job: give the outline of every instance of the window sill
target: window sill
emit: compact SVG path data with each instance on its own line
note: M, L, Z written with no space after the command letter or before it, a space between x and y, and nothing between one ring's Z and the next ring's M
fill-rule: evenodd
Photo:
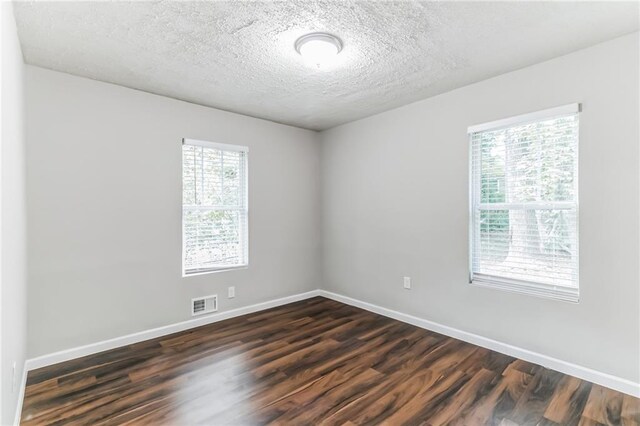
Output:
M192 272L187 272L183 271L182 276L184 278L209 274L223 272L235 271L239 270L248 269L248 264L243 265L231 266L226 267L213 268L197 270Z
M555 300L559 300L574 303L579 303L579 289L575 288L523 281L503 278L483 275L478 274L474 274L470 284L474 286L487 288L505 291L537 297Z

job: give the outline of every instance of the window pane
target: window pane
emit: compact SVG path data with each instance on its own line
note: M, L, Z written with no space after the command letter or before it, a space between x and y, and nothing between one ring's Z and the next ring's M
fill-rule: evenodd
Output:
M222 204L227 205L241 205L243 196L244 196L242 189L243 187L240 182L242 169L240 165L242 161L241 154L243 153L235 152L224 152L224 165L222 171L222 178L223 182L221 195L222 199Z
M183 205L195 205L196 201L196 175L195 173L197 160L196 153L197 147L187 145L183 145Z
M185 269L204 268L223 266L231 266L243 264L244 255L243 250L243 235L245 231L243 227L244 215L241 211L221 210L206 211L196 210L191 211L187 210L184 214L185 262Z
M223 152L219 150L209 149L203 149L203 174L202 172L203 181L202 185L203 189L203 195L200 205L208 206L221 205L222 189L223 182L221 178L221 174L223 157Z
M501 288L533 284L543 284L565 288L578 288L577 181L578 113L479 131L471 135L472 223L471 273L479 275L482 282L497 282Z
M487 132L482 135L480 144L481 156L481 203L501 203L506 201L505 172L505 160L504 137L500 138L496 132Z
M480 227L476 237L479 248L474 263L474 268L477 273L556 285L573 286L577 279L576 210L521 210L500 210L478 211Z
M577 116L569 116L480 133L475 142L480 144L481 186L481 202L486 203L498 202L569 201L574 199L575 160L577 156Z
M246 152L240 151L219 149L184 143L183 148L183 241L184 271L188 273L209 269L216 269L247 264L247 241Z

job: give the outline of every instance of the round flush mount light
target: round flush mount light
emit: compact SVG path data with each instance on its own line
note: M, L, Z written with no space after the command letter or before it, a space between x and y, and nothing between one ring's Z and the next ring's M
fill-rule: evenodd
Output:
M295 49L306 61L319 67L333 62L342 49L342 41L337 37L329 33L317 32L304 35L296 40L295 45Z

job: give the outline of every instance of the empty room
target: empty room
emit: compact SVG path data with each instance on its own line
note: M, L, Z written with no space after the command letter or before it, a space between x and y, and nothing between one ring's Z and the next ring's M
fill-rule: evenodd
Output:
M351 425L640 426L640 1L176 1L5 1L0 2L0 425Z

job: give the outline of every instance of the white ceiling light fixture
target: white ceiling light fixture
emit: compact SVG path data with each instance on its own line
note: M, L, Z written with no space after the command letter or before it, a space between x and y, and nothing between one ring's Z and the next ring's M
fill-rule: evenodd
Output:
M343 46L342 41L337 37L331 34L322 32L315 32L303 36L297 39L295 46L296 51L308 62L318 67L325 66L335 61Z

